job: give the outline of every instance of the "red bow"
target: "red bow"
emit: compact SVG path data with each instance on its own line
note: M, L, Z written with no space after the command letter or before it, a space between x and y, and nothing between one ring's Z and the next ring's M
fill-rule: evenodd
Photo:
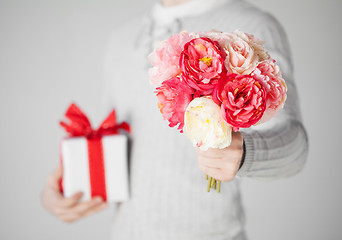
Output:
M82 110L73 103L69 107L65 115L71 122L68 124L60 120L60 125L68 132L71 137L83 136L87 138L93 138L100 137L105 135L118 134L120 129L130 132L130 127L128 123L124 122L117 124L116 119L115 110L112 111L102 123L98 129L96 130L91 127L91 124L88 118L82 111Z

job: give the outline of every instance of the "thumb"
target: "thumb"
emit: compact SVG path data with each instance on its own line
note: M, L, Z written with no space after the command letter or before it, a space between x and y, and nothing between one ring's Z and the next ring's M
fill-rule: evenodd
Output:
M63 168L61 163L59 163L59 164L53 173L52 173L57 180L60 180L58 179L62 178L63 174Z
M49 175L48 180L48 185L50 185L50 186L55 188L59 188L59 182L63 175L63 168L61 162L54 171Z

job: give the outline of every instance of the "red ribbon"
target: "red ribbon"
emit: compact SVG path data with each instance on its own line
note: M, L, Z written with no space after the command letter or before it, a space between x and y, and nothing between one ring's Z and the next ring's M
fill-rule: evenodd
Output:
M115 110L112 111L102 123L98 129L96 130L93 129L87 116L83 113L79 107L72 103L65 114L66 117L70 120L69 124L61 121L60 124L69 134L72 138L73 137L83 136L87 138L102 137L106 135L118 134L120 129L130 132L130 126L125 122L120 123L122 124L117 124L116 119Z
M65 115L70 121L69 125L61 120L60 125L68 132L70 137L77 137L82 136L87 138L89 166L91 193L92 197L97 196L101 196L105 202L107 200L106 191L105 175L102 140L102 137L108 135L119 134L119 130L124 130L130 133L130 127L128 123L124 122L117 124L116 119L115 111L113 110L102 123L97 130L93 129L87 116L83 113L79 107L77 107L73 102L69 107Z

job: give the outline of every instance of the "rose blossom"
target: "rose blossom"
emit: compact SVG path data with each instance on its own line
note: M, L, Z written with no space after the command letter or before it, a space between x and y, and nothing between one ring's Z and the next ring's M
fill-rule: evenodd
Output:
M198 147L202 150L206 150L209 148L224 148L229 146L231 142L231 133L232 129L223 118L220 108L211 98L212 97L207 96L193 99L188 106L185 113L184 118L184 132L191 141L193 145Z
M178 129L182 131L184 123L184 113L186 108L192 99L193 90L185 84L181 82L179 77L174 77L170 79L163 82L160 87L156 88L155 92L157 96L158 102L158 106L163 116L163 118L169 121L169 126L173 127L179 124Z
M159 87L163 81L167 80L180 74L181 70L179 66L179 58L185 44L195 37L196 35L192 33L182 32L171 37L165 41L160 42L159 46L148 56L149 60L153 66L153 67L149 69L148 74L151 84L156 87Z
M255 78L259 81L261 85L265 88L267 96L266 108L267 108L260 122L265 122L272 118L283 106L285 102L286 98L286 93L287 89L286 84L281 74L279 66L275 62L275 60L271 59L260 62L256 68L251 74Z
M254 35L242 32L238 30L235 30L233 34L234 34L245 41L254 49L254 53L258 56L259 61L262 61L270 58L270 56L268 52L263 48L264 41L261 40L255 37Z
M268 53L264 50L263 46L263 42L253 36L239 31L234 31L236 32L230 34L231 36L227 43L223 48L228 52L228 57L226 58L225 65L228 70L234 73L241 74L250 74L256 66L258 62L269 58Z
M181 67L184 77L184 81L191 87L202 92L203 95L210 94L217 83L220 76L226 72L224 66L225 54L218 44L208 38L196 38L185 44L184 49L181 54L180 61L179 63Z
M266 93L264 87L260 84L258 80L251 76L247 75L240 75L229 73L224 80L223 78L215 88L213 94L213 100L220 106L225 120L232 126L234 131L238 131L239 127L247 128L257 123L261 119L266 107Z

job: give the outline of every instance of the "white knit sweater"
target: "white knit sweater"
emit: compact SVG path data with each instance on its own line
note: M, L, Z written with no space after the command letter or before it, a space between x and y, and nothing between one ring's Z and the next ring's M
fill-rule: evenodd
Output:
M214 192L206 193L206 181L198 166L196 152L188 139L176 130L168 127L168 122L164 121L156 105L157 101L154 91L147 78L147 57L156 42L182 30L197 32L214 29L230 32L236 29L253 34L266 42L265 47L280 66L288 87L288 97L284 109L270 122L248 129L242 130L246 147L246 153L243 165L237 176L269 180L291 176L302 169L307 155L307 137L301 121L290 53L285 33L279 24L272 16L241 0L219 0L209 1L197 0L177 7L165 8L157 4L144 20L142 15L128 21L115 31L110 40L105 63L105 92L104 96L107 108L116 108L119 119L128 121L132 125L130 160L130 177L131 199L118 207L113 224L113 240L154 240L173 239L178 240L207 239L216 240L245 239L244 228L244 216L239 191L238 179L221 185L221 195Z

